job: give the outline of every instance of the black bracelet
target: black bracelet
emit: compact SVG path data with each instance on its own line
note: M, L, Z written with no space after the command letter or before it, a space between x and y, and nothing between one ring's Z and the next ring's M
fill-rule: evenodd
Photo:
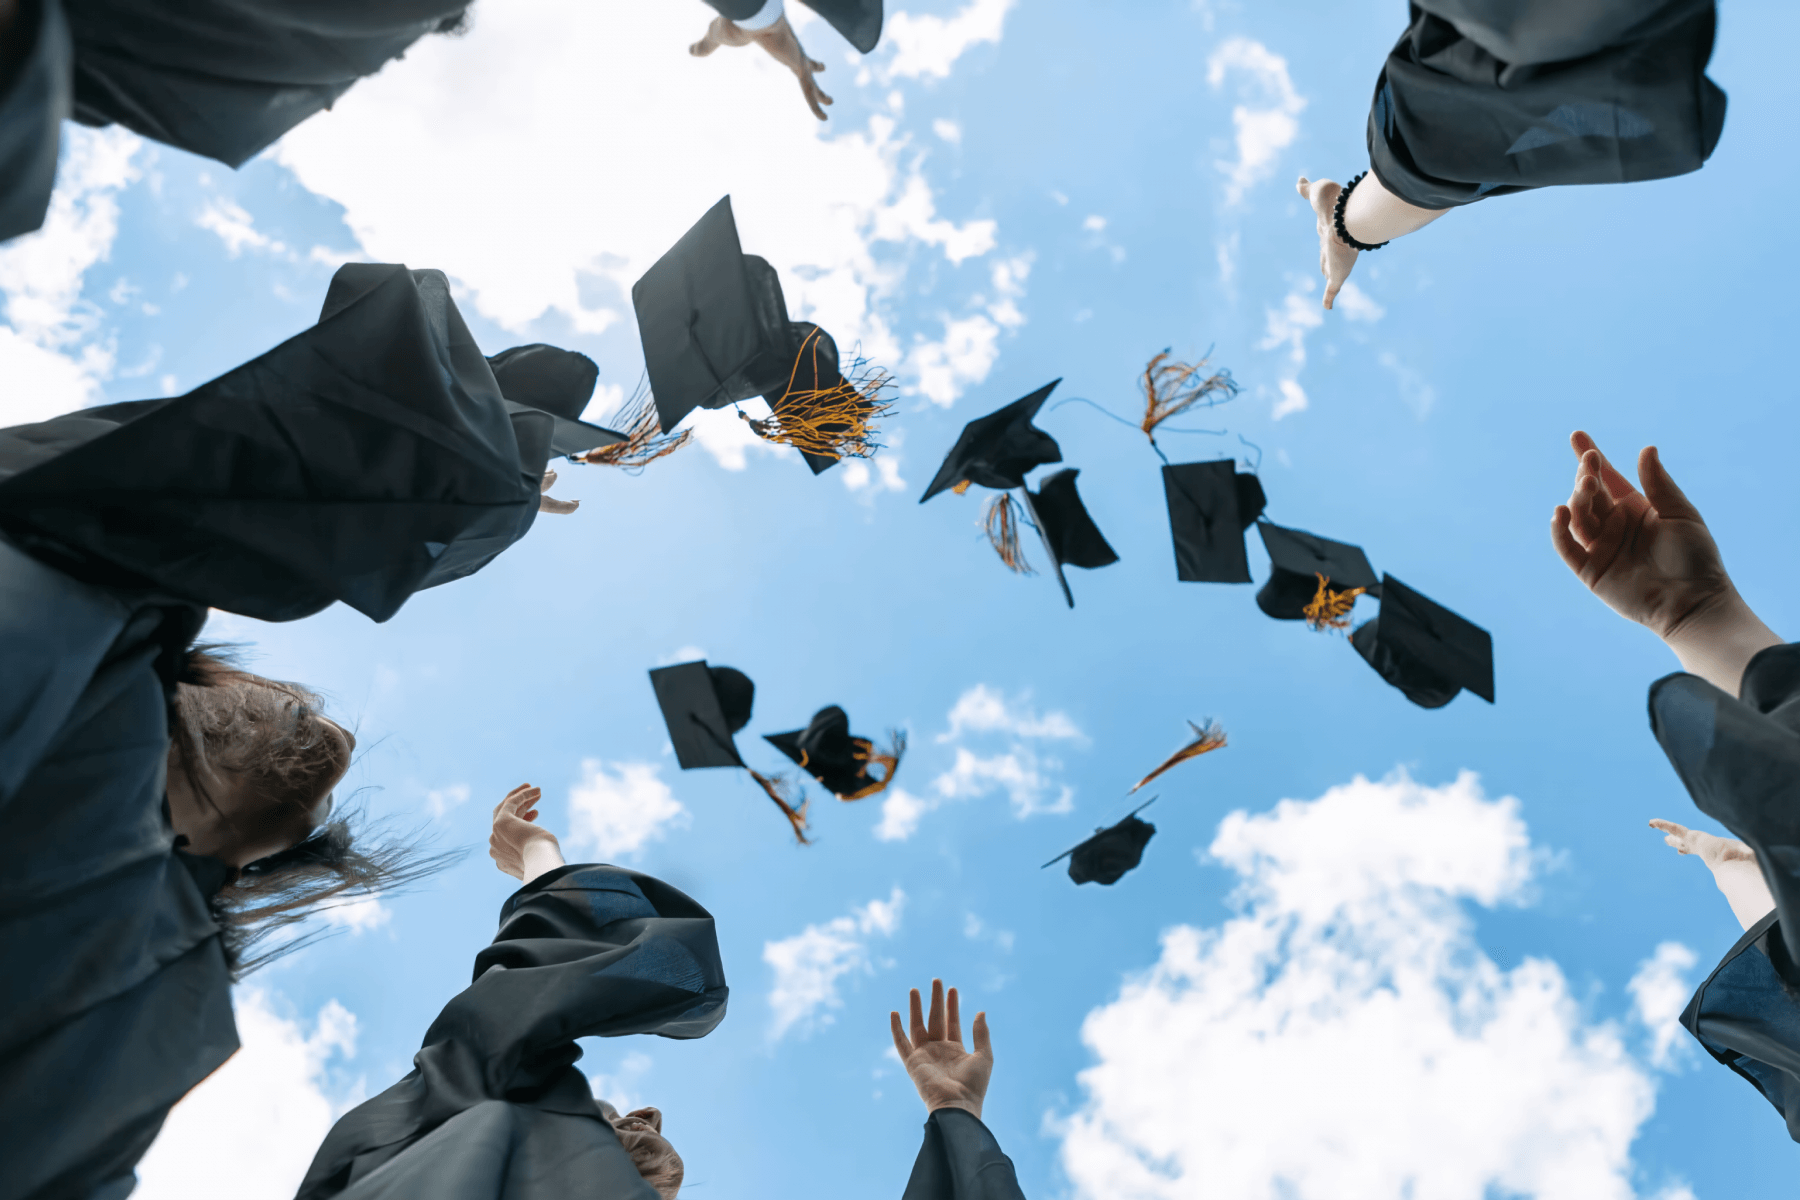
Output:
M1351 193L1360 181L1366 176L1367 172L1356 174L1342 189L1334 207L1333 219L1336 234L1345 244L1358 251L1376 251L1389 243L1385 241L1374 244L1364 243L1352 237L1347 230L1344 217L1346 205Z

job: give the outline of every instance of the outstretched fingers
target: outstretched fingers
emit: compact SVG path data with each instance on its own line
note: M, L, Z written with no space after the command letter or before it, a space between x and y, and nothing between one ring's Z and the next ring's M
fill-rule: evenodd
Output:
M1617 500L1636 494L1637 490L1613 465L1591 436L1584 431L1577 430L1571 436L1571 445L1578 457L1578 475L1579 471L1579 460L1584 460L1590 451L1597 456L1598 476L1612 499Z
M927 1033L922 1008L920 991L915 988L910 990L910 1031L912 1042L915 1047L923 1045L927 1037Z
M972 1028L974 1055L992 1061L992 1051L988 1025L985 1010L976 1014Z
M1639 453L1638 472L1645 497L1660 517L1667 519L1686 519L1705 524L1700 513L1678 486L1662 463L1656 447L1648 446Z
M1589 553L1576 539L1570 528L1571 512L1568 506L1560 505L1554 510L1551 527L1552 542L1558 554L1569 568L1578 575L1584 573L1589 561Z
M1693 832L1686 827L1675 822L1664 819L1651 819L1648 825L1665 835L1665 843L1682 854L1690 854L1695 852L1693 845Z
M932 995L928 1028L928 1035L931 1040L943 1040L945 1036L945 1000L942 980L934 978L932 982Z
M903 1064L908 1060L914 1049L906 1035L900 1014L896 1011L890 1011L891 1030L896 1052Z
M948 1040L956 1044L960 1048L963 1041L959 1007L959 994L957 989L953 987L948 990L947 999L947 1026L946 1035Z

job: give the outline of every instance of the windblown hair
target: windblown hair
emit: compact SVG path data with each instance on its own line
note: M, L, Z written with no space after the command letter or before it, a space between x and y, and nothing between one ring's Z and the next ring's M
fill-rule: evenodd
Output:
M591 465L613 466L635 475L650 463L683 448L692 437L691 429L669 434L662 431L651 391L646 385L641 387L608 422L609 426L625 434L625 441L599 447L573 457L576 461Z
M1196 407L1211 408L1228 401L1238 395L1239 387L1228 370L1205 374L1209 359L1204 357L1191 364L1173 361L1168 349L1149 360L1140 383L1146 405L1140 427L1154 445L1156 428L1168 419Z
M990 543L1003 564L1016 573L1029 575L1036 573L1026 560L1019 539L1019 530L1023 520L1019 503L1010 492L1002 492L991 502L984 519L984 530Z
M232 823L247 840L290 840L287 848L246 865L210 901L234 980L320 937L323 931L275 938L330 905L393 891L447 866L455 855L419 856L415 842L395 838L362 845L360 812L340 813L315 829L310 821L332 784L349 767L351 746L324 721L320 696L300 685L266 679L243 670L230 659L225 646L197 646L186 653L170 708L170 729L179 768L199 801L219 811L205 778L227 773L258 802L253 817Z

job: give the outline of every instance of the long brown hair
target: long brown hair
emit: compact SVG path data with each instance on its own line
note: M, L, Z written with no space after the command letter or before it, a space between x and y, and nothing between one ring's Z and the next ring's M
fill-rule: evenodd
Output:
M302 685L267 679L241 669L224 645L202 645L187 650L170 705L170 731L180 769L198 800L218 811L204 777L228 771L260 801L249 818L235 822L246 837L292 840L286 849L245 865L210 901L221 928L227 960L235 980L309 943L327 931L317 927L303 934L292 928L329 907L394 891L448 866L458 854L421 855L417 838L372 837L360 810L335 812L316 828L311 822L333 783L348 769L354 743L324 718L322 698Z

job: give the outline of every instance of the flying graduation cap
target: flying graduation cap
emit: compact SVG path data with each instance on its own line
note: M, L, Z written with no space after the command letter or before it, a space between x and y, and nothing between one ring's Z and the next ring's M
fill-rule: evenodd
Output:
M1257 475L1238 471L1232 459L1164 465L1162 472L1178 579L1192 582L1247 583L1252 581L1244 541L1245 530L1263 513L1267 499Z
M870 457L879 447L871 423L892 407L883 397L889 376L857 360L847 375L831 335L810 322L790 321L778 274L765 259L742 252L730 199L726 195L638 280L631 291L660 428L668 433L696 407L717 409L761 395L770 404L771 416L749 422L758 437L799 449L816 475L843 457Z
M1090 516L1076 489L1077 468L1059 471L1044 479L1037 492L1024 490L1024 502L1037 528L1069 608L1075 606L1064 571L1065 566L1093 569L1116 563L1119 559Z
M906 747L905 734L894 732L890 749L879 751L870 739L851 735L847 712L834 704L818 711L805 729L767 735L764 739L802 768L832 794L844 801L860 800L884 791L891 783ZM883 773L879 776L871 775L870 766L881 766Z
M919 502L923 503L947 489L962 493L972 484L1003 491L1023 487L1026 474L1040 465L1062 462L1061 450L1054 438L1032 424L1033 418L1060 382L1060 378L1014 402L967 424Z
M626 441L626 434L579 420L595 390L599 369L586 355L544 344L529 344L505 350L487 359L509 411L538 410L550 414L554 424L550 447L553 454L570 456Z
M1097 829L1095 835L1043 865L1044 869L1065 858L1069 859L1068 875L1078 885L1092 882L1107 886L1114 884L1125 874L1139 865L1145 848L1155 833L1155 825L1138 818L1136 814L1156 801L1154 796L1113 826Z
M1493 704L1494 700L1492 641L1488 632L1388 575L1383 575L1380 587L1381 604L1378 616L1356 629L1349 641L1376 672L1420 707L1435 708L1446 705L1464 688Z
M1362 548L1262 521L1258 528L1271 561L1271 576L1256 595L1257 604L1265 614L1276 619L1307 620L1315 629L1341 628L1357 594L1381 594L1380 583Z
M732 766L746 771L785 815L801 845L806 843L806 802L791 794L783 779L766 777L745 764L735 745L734 735L748 724L753 710L754 684L745 673L728 666L713 667L703 660L654 669L648 673L681 770Z

